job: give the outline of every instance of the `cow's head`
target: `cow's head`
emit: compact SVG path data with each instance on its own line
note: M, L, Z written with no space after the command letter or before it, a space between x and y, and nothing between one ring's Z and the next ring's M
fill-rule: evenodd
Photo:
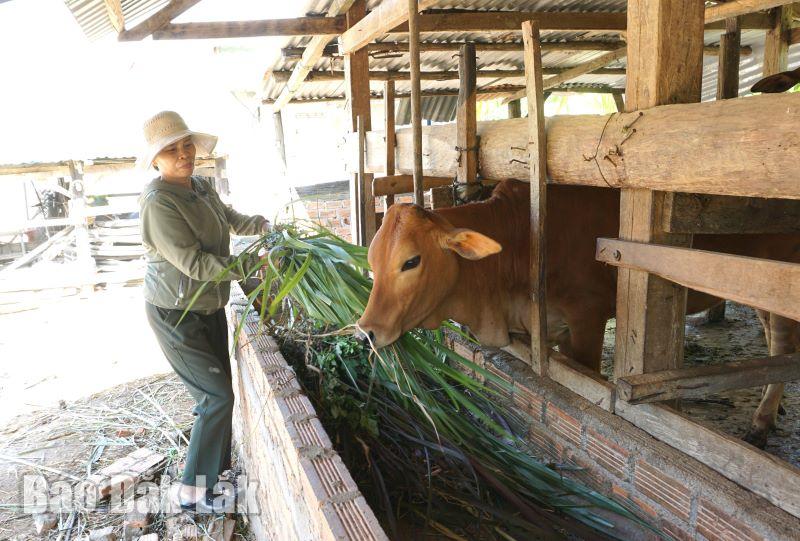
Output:
M363 337L369 336L376 347L382 347L396 341L401 334L416 327L437 328L447 316L441 312L443 302L451 293L459 277L459 258L477 260L498 252L502 249L498 243L488 237L470 229L456 228L441 216L413 204L396 204L389 208L380 227L369 248L368 257L374 276L373 288L365 311L358 323Z

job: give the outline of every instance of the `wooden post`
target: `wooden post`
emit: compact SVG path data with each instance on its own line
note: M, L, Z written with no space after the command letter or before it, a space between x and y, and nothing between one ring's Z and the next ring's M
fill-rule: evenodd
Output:
M718 75L717 95L717 99L728 99L738 97L740 52L741 32L738 17L726 19L726 32L720 37L720 49Z
M214 161L215 183L215 189L221 197L226 199L229 194L229 187L227 175L227 161L225 157L217 157Z
M521 118L521 100L512 100L507 104L508 114L508 119L515 118Z
M762 76L766 76L773 75L788 70L788 49L791 41L792 9L792 5L787 5L770 10L771 26L767 31L765 36L764 57L764 62Z
M364 246L368 246L374 237L376 230L376 221L375 198L373 191L372 175L366 174L366 131L362 117L358 117L358 137L359 164L358 173L359 178L358 189L360 194L359 201L359 211L363 217L360 221L361 227L361 233Z
M418 0L408 0L409 52L410 59L411 97L411 114L413 137L414 167L413 171L414 185L414 203L424 207L422 149L421 88L420 78L419 17L419 9Z
M702 76L704 4L695 0L630 0L628 4L628 71L626 91L626 107L628 111L644 110L642 114L647 115L648 108L663 104L700 102ZM619 377L680 367L683 354L686 289L640 270L618 269L615 376ZM667 234L661 229L664 194L643 189L622 189L621 194L620 217L620 239L684 246L691 245L691 235ZM636 137L633 124L630 128L631 138ZM629 114L631 124L638 117Z
M91 251L86 212L85 189L83 177L83 162L70 161L68 165L71 179L70 186L71 198L69 202L69 217L77 221L75 225L75 234L77 258L78 265L85 274L81 284L81 296L85 297L93 292L95 264Z
M624 95L615 93L616 94L612 94L617 110L617 111L621 113L625 111L625 101L623 96Z
M530 198L531 206L530 215L531 313L531 359L534 370L541 376L547 376L548 364L545 263L546 181L546 138L544 112L544 100L539 27L535 21L526 21L522 25L528 108L528 129L529 133L528 146L530 177Z
M282 170L281 172L283 176L286 176L288 169L285 146L285 139L282 118L282 111L278 111L273 114L274 133L275 137L275 143Z
M358 132L359 117L366 133L371 130L370 98L367 49L362 49L345 55L344 63L346 84L345 88L347 100L351 116L351 129L354 134ZM351 234L353 243L365 246L367 241L364 235L365 229L365 215L359 210L364 207L363 193L360 189L361 182L372 184L372 175L367 173L363 174L363 179L356 173L351 177L350 190L351 212ZM347 12L346 17L346 24L349 29L366 16L366 0L357 0ZM374 203L372 207L374 216Z
M384 82L385 129L384 130L386 141L385 176L391 176L395 174L395 152L396 144L395 121L395 82L391 80ZM384 197L384 213L394 204L394 195L388 195Z
M474 43L466 43L460 47L459 60L459 92L457 105L456 122L458 162L457 169L457 182L468 184L463 189L463 197L469 199L474 193L476 189L477 173L478 166L477 161L478 151L477 133L476 68L476 52Z

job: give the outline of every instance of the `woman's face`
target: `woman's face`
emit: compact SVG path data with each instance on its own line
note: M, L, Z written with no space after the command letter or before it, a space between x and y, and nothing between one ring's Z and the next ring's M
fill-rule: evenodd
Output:
M157 168L163 179L169 181L183 180L189 177L193 173L196 150L195 144L192 141L191 136L186 137L169 145L160 151L154 158L153 163Z

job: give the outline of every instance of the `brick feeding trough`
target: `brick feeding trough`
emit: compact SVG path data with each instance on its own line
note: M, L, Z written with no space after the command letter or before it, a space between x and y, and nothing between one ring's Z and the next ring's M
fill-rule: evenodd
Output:
M677 540L780 540L797 538L797 519L706 466L658 440L623 419L579 397L561 385L536 375L529 365L502 351L475 348L449 335L449 345L460 354L514 385L513 392L504 396L516 417L508 420L517 433L524 434L537 455L545 460L583 468L570 475L597 490L631 504L642 515ZM334 448L307 397L303 394L292 370L263 326L259 332L258 316L251 310L240 334L232 367L237 406L234 412L234 440L245 474L259 482L256 498L261 513L249 517L257 539L383 540L389 539ZM237 283L233 285L228 313L231 339L247 302ZM649 539L643 531L629 531L630 539Z

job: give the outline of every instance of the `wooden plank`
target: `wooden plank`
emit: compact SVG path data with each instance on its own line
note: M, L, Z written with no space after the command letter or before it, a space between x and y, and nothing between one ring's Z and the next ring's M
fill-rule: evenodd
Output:
M210 39L256 37L303 36L328 36L332 37L341 33L345 28L345 19L341 17L301 17L303 18L258 20L248 21L205 22L167 24L153 33L153 40L198 39Z
M395 174L395 153L396 145L395 122L395 85L394 81L386 81L384 85L384 107L385 125L384 129L386 149L386 153L384 175L390 176ZM384 213L394 204L394 194L386 194L384 200Z
M795 286L800 278L800 264L732 255L688 248L682 248L621 240L600 238L597 242L596 260L626 269L656 274L662 278L689 288L777 314L791 319L800 320L800 293Z
M285 145L285 139L281 111L277 111L273 113L273 118L275 142L276 148L280 162L282 175L286 175L288 170Z
M366 49L345 55L345 66L346 78L345 87L351 119L351 131L357 134L360 122L367 133L371 128L371 119L370 96L368 73L368 58ZM372 183L372 175L362 175L356 174L352 176L350 193L351 207L351 225L352 243L366 246L364 235L365 229L364 205L365 201L362 186L368 182ZM351 28L358 24L366 15L366 0L356 0L347 12L346 17L346 26ZM359 162L364 158L363 154L359 154Z
M131 29L125 30L118 34L118 41L140 41L166 25L172 20L199 2L201 0L171 0L168 4L147 19Z
M408 0L384 0L374 8L372 12L357 24L345 31L340 38L340 53L348 54L363 48L374 39L387 33L393 28L407 21L409 17L410 4ZM414 7L417 13L435 4L437 0L420 0Z
M522 114L521 113L521 100L512 100L507 103L508 118L521 118Z
M568 81L603 68L613 62L625 57L627 54L627 45L621 48L603 55L595 59L567 70L562 73L546 79L543 84L543 89L549 89L560 85ZM511 96L508 100L519 99L525 96L526 92L520 92Z
M413 137L412 144L414 155L413 164L414 203L424 207L422 153L422 128L420 62L419 41L419 11L432 2L414 0L407 0L407 8L406 19L408 23L408 33L411 81L410 89L411 119ZM378 9L384 5L382 3Z
M410 71L384 70L373 70L369 72L369 80L382 81L392 80L397 81L410 81ZM478 70L476 74L478 78L493 79L524 78L524 70ZM344 71L317 70L309 72L305 80L316 82L327 82L344 80L345 76ZM421 80L430 81L459 80L459 72L452 70L440 70L438 71L425 71L420 73ZM601 68L590 71L594 75L600 75L617 76L626 74L626 70L622 68ZM294 72L289 70L271 71L272 78L278 83L290 81ZM565 73L569 68L552 67L543 69L543 75L560 75ZM279 103L276 99L274 103Z
M119 0L104 0L104 2L109 19L113 27L118 33L124 31L124 17L121 5Z
M617 111L621 113L625 111L625 105L624 96L621 94L616 93L612 95L614 100Z
M625 46L625 42L621 40L606 40L600 41L586 40L571 41L541 42L541 48L543 52L557 51L561 52L598 51L612 51ZM480 42L472 42L478 52L489 51L523 52L523 42L512 41L494 42ZM388 42L372 42L367 45L368 51L372 53L408 53L408 42L402 42L390 41ZM422 41L420 45L420 53L435 52L458 51L465 42L458 41L446 42L430 42ZM286 60L300 59L306 49L302 47L284 47L282 51L282 57ZM323 51L322 56L328 58L339 57L338 46L328 45ZM704 55L713 56L719 56L719 45L705 45L704 50ZM752 55L752 47L744 46L739 49L742 56Z
M53 245L58 243L73 231L73 226L69 226L64 229L56 233L44 242L25 254L15 259L9 264L0 269L0 277L1 277L18 268L23 266L39 257L44 252Z
M797 496L800 492L800 469L780 459L762 451L736 438L701 425L665 406L654 404L632 405L618 399L615 408L615 413L656 438L703 463L736 483L757 494L794 516L800 518L800 500Z
M317 36L312 37L303 52L301 59L294 67L290 78L273 106L274 111L278 111L291 100L317 62L321 57L331 39L327 36ZM326 18L334 18L346 12L353 4L355 0L334 0L328 9Z
M796 0L732 0L720 3L706 9L705 18L705 23L709 23L726 20L724 19L735 17L785 5L791 4Z
M717 99L728 99L738 97L741 32L737 16L726 19L726 32L720 37L720 51L718 72Z
M628 4L628 77L625 97L627 111L634 111L670 103L699 102L702 82L704 23L704 5L696 0L631 0ZM617 324L614 370L617 377L678 367L682 364L686 290L658 277L637 270L619 269L616 308ZM664 233L660 228L664 194L646 190L622 190L620 201L620 238L666 244L690 245L692 237Z
M617 394L620 399L632 404L658 402L678 398L699 398L727 390L758 387L766 384L800 380L800 354L790 354L708 366L703 366L663 371L626 377L617 380Z
M599 374L567 357L557 352L550 351L547 375L550 379L566 387L606 411L614 412L616 387Z
M375 177L373 181L373 192L376 197L381 196L405 194L414 192L414 182L413 175L394 175L382 177ZM450 177L437 177L423 176L423 190L452 185L453 179Z
M458 181L462 183L475 183L477 179L477 115L476 76L476 53L474 45L466 44L461 47L459 55L459 91L456 114L456 144L458 152L457 172L456 176Z
M770 18L771 22L770 27L766 32L764 46L764 61L762 74L764 77L782 72L788 70L788 49L791 42L792 12L792 6L785 6L776 8L770 11Z
M800 233L800 201L790 200L725 196L714 196L686 193L672 193L665 198L665 205L662 225L665 231L675 233L712 234L752 234L775 233Z
M546 237L545 225L546 221L546 183L547 179L546 162L546 137L544 113L544 101L539 27L535 21L527 21L522 24L522 33L525 46L524 59L526 74L526 93L528 113L528 135L527 148L530 173L530 229L531 333L532 367L537 374L544 377L549 374L548 367L545 255L546 251L545 241Z
M549 93L560 92L585 93L618 94L624 94L624 89L611 87L606 85L571 85L568 87L552 89ZM478 88L475 93L479 96L485 96L489 95L494 96L511 94L523 89L524 85L506 85L502 85ZM289 103L318 103L340 101L345 101L347 96L341 95L337 95L320 98L299 99L295 98ZM451 89L438 89L434 90L423 90L421 94L424 97L451 96L457 96L459 91ZM372 93L370 99L375 100L383 100L383 93ZM395 92L395 99L409 98L409 94L404 92L400 93ZM269 104L275 102L267 97L262 103Z
M377 227L375 200L372 175L368 175L365 170L366 138L366 132L364 124L360 116L358 125L359 145L359 189L362 194L363 203L361 203L363 215L363 237L365 246L369 246L375 234Z

